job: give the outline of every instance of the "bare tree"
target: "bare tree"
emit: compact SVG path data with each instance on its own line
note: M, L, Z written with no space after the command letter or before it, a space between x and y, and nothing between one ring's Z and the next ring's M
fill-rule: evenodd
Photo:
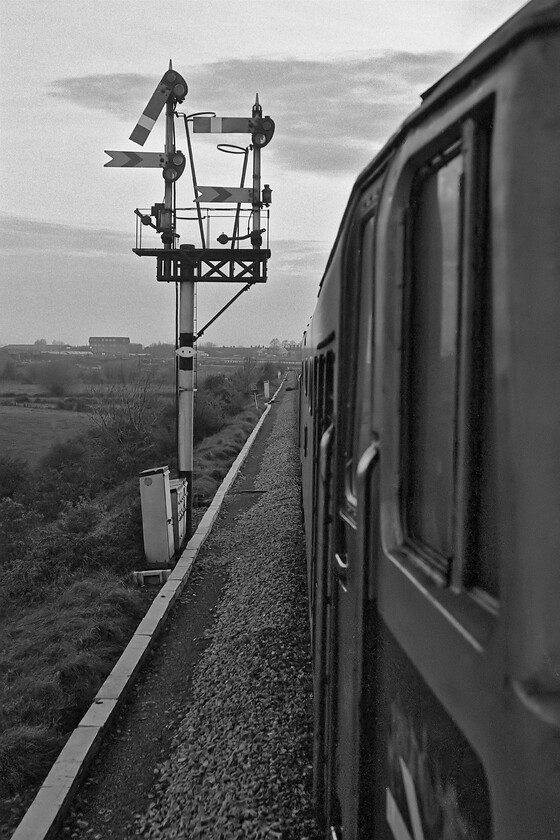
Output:
M232 378L237 388L245 394L250 394L250 385L256 381L257 366L254 359L248 356L244 358L244 359L242 364L237 367Z
M118 443L123 443L133 437L142 438L149 434L161 413L160 396L161 387L154 383L152 374L149 372L129 382L117 382L106 385L93 386L89 393L94 399L91 417L93 425L111 439Z

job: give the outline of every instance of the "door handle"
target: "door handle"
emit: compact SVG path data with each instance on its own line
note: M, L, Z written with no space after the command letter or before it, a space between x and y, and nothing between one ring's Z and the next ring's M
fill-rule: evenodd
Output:
M334 556L335 560L335 570L339 583L345 592L347 590L348 554L346 553L341 554L336 552Z
M373 476L380 459L380 450L379 439L376 434L375 438L362 455L357 468L358 521L357 534L357 542L358 560L360 567L366 571L368 596L372 601L376 596L373 564L370 559L375 551L378 540L379 519L378 500L379 491L378 480L373 488Z

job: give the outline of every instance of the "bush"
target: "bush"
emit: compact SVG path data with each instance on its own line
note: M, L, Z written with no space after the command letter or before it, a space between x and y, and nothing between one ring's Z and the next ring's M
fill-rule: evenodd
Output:
M215 374L207 377L198 390L208 392L214 395L218 398L224 401L229 401L234 393L234 386L230 378L225 374Z
M219 401L222 410L225 415L231 416L238 413L243 410L245 404L246 396L243 390L239 388L239 383L233 380L225 374L218 374L207 377L199 390L205 395L210 395Z
M15 564L19 558L27 552L29 544L29 536L32 529L41 521L38 515L21 504L8 497L0 500L0 566L3 576L7 568Z
M176 431L177 427L176 408L174 403L170 402L163 407L159 421L153 427L152 432L154 451L154 457L158 463L168 464L172 472L176 464L177 450Z
M197 443L218 431L223 427L225 420L223 408L219 399L211 395L200 393L197 397L194 410L194 430L193 434L194 442Z
M57 442L41 461L36 474L37 479L30 487L27 499L37 512L49 520L54 520L68 503L76 503L80 498L90 495L92 483L92 463L93 459L90 445L86 436L80 436L64 442Z
M270 362L267 362L261 366L258 372L257 380L257 384L262 388L265 381L271 382L276 381L277 376L278 372L278 366Z
M63 359L62 359L36 365L36 378L38 383L45 388L51 395L60 397L68 393L77 380L77 375L75 367L69 362Z
M27 462L24 458L18 456L4 455L0 455L0 499L7 498L13 498L17 494L23 492L29 480L29 470Z
M72 506L68 504L59 519L59 527L66 532L77 535L84 535L89 533L99 522L102 516L102 510L99 505L87 499L81 498L77 504Z
M124 385L131 384L141 376L137 359L120 359L107 362L103 365L102 371L104 380L115 385Z
M41 602L54 591L69 585L75 578L109 570L116 574L126 574L140 561L143 553L140 502L138 496L132 494L132 487L127 487L128 503L120 506L117 515L110 515L106 508L83 498L74 506L67 506L57 520L39 528L29 528L29 517L24 517L24 512L13 508L7 512L12 517L4 535L2 528L2 504L0 504L0 550L3 539L9 552L10 565L2 580L2 594L6 605L29 605Z
M0 379L7 381L17 381L18 377L18 372L17 367L13 359L9 358L5 362L3 366L0 370Z
M241 365L238 366L235 371L232 378L236 389L237 390L246 397L250 395L251 391L251 384L257 382L257 367L253 359L249 357L246 357Z

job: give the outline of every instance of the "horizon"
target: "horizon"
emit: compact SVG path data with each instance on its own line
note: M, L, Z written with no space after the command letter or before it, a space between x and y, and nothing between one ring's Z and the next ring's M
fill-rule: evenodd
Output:
M232 348L253 349L277 347L301 347L300 342L289 339L281 339L273 338L269 342L253 344L220 344L211 340L202 340L198 343L198 347L205 348L225 349ZM76 349L84 347L88 347L89 342L84 343L74 344L60 340L47 341L46 339L37 339L32 342L27 342L23 341L0 343L0 350L17 346L30 348L35 347L51 348L62 347ZM150 347L167 346L175 348L177 345L175 341L155 341L145 344L141 342L131 341L128 336L103 336L103 338L122 338L129 339L131 346L140 346L145 349Z

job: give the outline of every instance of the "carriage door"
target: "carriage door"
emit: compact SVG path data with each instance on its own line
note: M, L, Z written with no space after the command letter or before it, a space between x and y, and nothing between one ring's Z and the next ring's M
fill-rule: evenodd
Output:
M372 442L371 413L373 366L374 252L374 218L371 193L368 197L368 215L363 213L356 224L348 256L348 270L343 296L342 351L341 435L337 461L338 485L336 504L335 543L332 555L332 665L331 704L330 796L329 811L332 836L352 840L358 837L360 747L359 718L362 661L361 648L364 596L364 563L358 559L357 531L358 527L358 462Z

